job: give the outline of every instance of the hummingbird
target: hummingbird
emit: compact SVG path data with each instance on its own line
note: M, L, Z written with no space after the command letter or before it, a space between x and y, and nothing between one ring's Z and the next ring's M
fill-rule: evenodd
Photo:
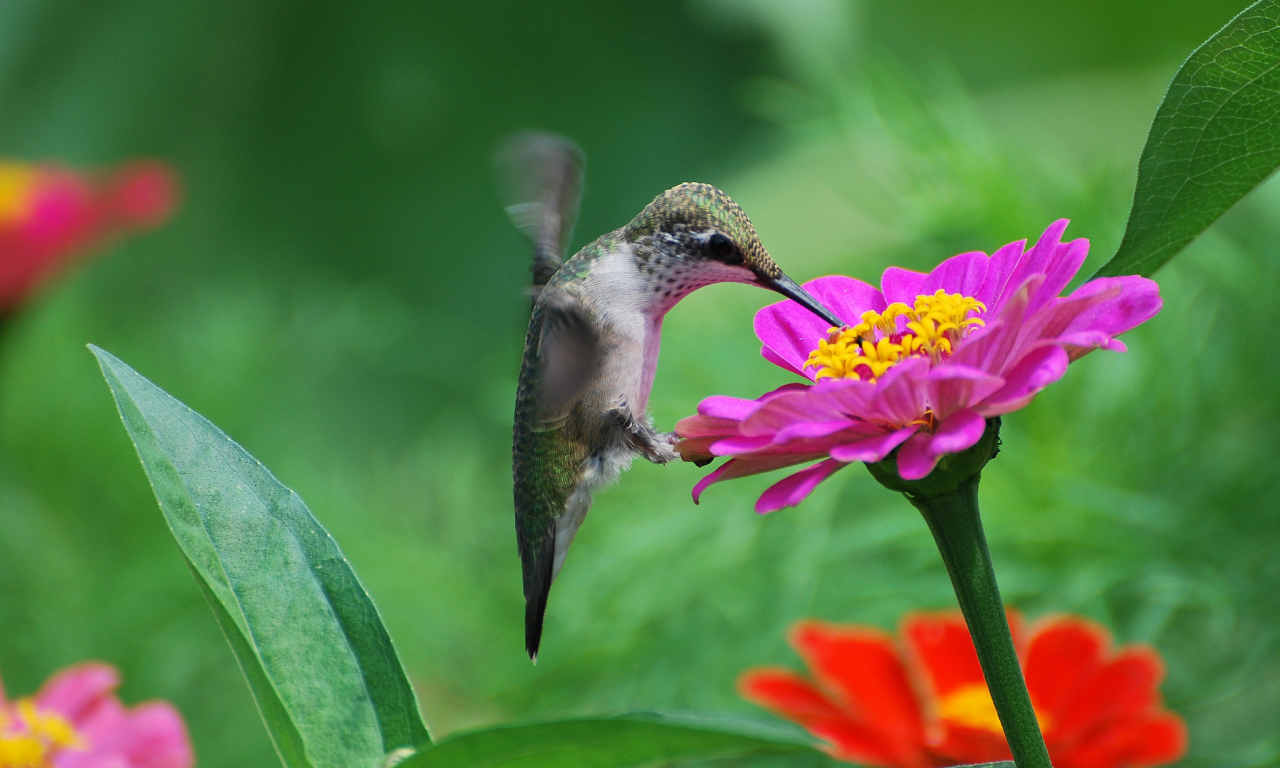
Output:
M513 435L513 467L515 524L523 574L526 651L536 664L549 590L592 503L592 492L616 479L638 455L660 465L677 458L673 433L657 433L646 411L655 373L664 316L684 297L702 286L725 282L754 284L792 299L837 328L846 324L780 270L764 249L749 218L731 198L711 184L684 183L661 193L625 226L596 238L566 261L564 255L580 197L584 155L571 141L548 134L527 134L514 139L499 156L508 171L509 215L534 244L533 302L517 389Z

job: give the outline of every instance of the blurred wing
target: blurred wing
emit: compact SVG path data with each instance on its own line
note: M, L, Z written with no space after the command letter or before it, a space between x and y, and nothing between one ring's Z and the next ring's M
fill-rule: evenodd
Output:
M540 405L544 420L553 421L564 417L599 371L601 360L600 340L589 319L586 308L574 297L562 291L556 291L555 295L547 297L543 304L545 314L539 346L540 370Z
M508 140L499 151L496 158L497 170L506 209L514 225L534 243L533 286L542 287L562 264L577 213L581 192L584 162L582 150L567 138L545 133L523 133Z

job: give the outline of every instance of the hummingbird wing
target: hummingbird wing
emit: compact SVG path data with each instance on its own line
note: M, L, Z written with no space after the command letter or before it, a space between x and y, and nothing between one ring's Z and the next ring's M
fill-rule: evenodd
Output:
M519 134L507 141L497 154L496 163L506 210L512 222L534 243L533 284L536 289L544 285L561 266L576 217L581 194L584 162L583 151L569 139L553 134L532 132Z
M575 296L563 290L550 289L554 291L543 298L542 305L544 311L539 348L539 373L541 422L546 423L562 420L600 370L602 353L599 336L590 321L589 312Z

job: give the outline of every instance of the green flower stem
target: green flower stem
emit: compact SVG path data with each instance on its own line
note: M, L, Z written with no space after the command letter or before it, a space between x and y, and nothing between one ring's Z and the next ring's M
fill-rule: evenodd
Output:
M990 693L1017 768L1052 768L1020 666L992 565L980 517L978 495L981 470L998 451L1000 419L989 419L985 434L977 444L962 453L945 456L927 478L914 481L903 480L898 473L894 455L879 463L867 465L872 475L885 487L902 493L921 512L936 541L972 637Z
M1033 708L1018 659L992 565L979 513L977 475L959 488L957 493L930 497L907 497L924 517L938 546L975 645L985 678L1016 764L1020 768L1051 768L1051 762Z

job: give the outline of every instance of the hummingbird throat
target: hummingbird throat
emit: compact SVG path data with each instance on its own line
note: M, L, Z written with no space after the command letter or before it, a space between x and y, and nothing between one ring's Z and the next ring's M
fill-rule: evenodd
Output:
M844 329L832 328L809 357L804 369L816 368L815 381L826 379L848 379L874 381L891 368L911 356L927 356L936 364L953 352L957 344L966 337L971 328L985 325L982 319L971 315L986 312L986 306L976 299L958 293L948 294L941 288L932 295L917 295L912 308L901 302L892 303L882 312L868 310L862 314L860 323Z

